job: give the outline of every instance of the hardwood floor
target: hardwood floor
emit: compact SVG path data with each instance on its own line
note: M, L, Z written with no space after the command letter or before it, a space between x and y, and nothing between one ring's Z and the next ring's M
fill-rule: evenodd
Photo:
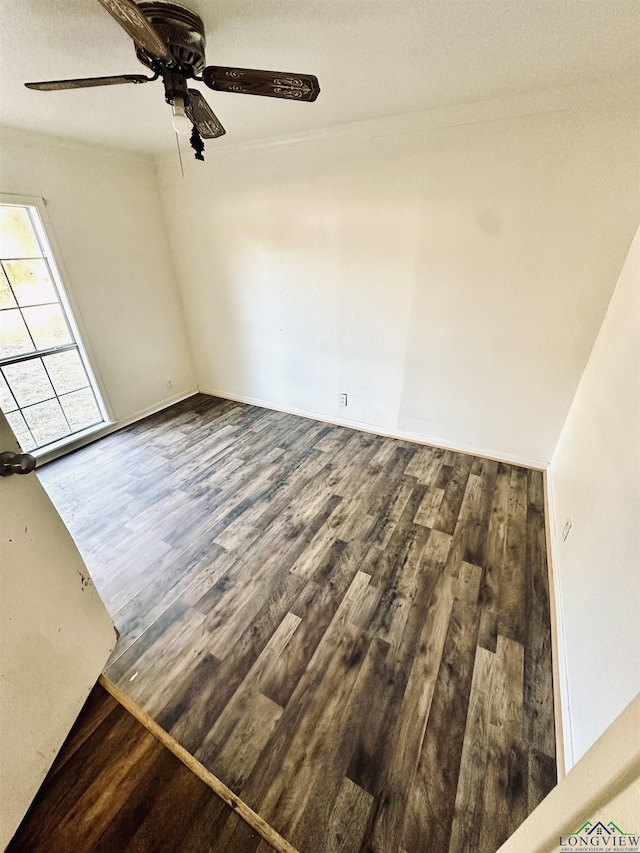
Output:
M100 686L96 685L30 809L7 849L7 853L148 853L155 851L171 853L274 853L273 849L187 768Z
M42 468L39 475L74 536L122 636L105 674L301 852L394 853L493 853L556 783L548 590L541 472L383 437L200 395Z

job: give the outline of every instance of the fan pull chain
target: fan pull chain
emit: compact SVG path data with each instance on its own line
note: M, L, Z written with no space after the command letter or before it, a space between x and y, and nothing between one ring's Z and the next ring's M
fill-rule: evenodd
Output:
M180 146L179 141L179 137L177 133L175 135L178 152L181 171L181 174L184 179L184 172Z

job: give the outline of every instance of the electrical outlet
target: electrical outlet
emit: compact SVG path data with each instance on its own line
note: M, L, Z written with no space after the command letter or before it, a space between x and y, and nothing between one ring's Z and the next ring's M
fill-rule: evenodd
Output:
M563 529L562 534L563 541L566 541L572 526L572 521L571 517L568 517L565 524Z
M348 403L347 402L347 394L342 392L339 396L339 406L342 407L346 407Z
M172 378L170 377L169 376L166 380L166 386L168 390L172 389Z

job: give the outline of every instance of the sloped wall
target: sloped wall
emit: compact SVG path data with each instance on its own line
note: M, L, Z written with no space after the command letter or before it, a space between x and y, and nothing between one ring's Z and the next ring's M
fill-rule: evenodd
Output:
M184 181L173 161L161 164L161 187L200 387L209 391L532 464L545 465L551 456L637 222L635 181L638 134L633 108L562 110L495 120L420 129L399 129L397 123L297 144L222 150L209 143L206 164L187 162ZM337 406L340 392L349 394L346 410Z

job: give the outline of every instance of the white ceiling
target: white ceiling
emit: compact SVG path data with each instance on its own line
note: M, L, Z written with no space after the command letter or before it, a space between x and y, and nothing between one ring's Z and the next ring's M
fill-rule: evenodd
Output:
M614 88L618 80L640 74L640 2L634 0L314 0L182 0L206 22L208 63L317 74L322 91L316 103L299 103L210 91L198 83L228 133L209 147L300 133L352 122L510 96L552 87L608 80ZM88 142L154 153L175 149L170 110L164 102L162 83L54 92L37 92L24 89L23 82L127 73L146 73L135 57L132 41L96 0L0 0L0 123Z

